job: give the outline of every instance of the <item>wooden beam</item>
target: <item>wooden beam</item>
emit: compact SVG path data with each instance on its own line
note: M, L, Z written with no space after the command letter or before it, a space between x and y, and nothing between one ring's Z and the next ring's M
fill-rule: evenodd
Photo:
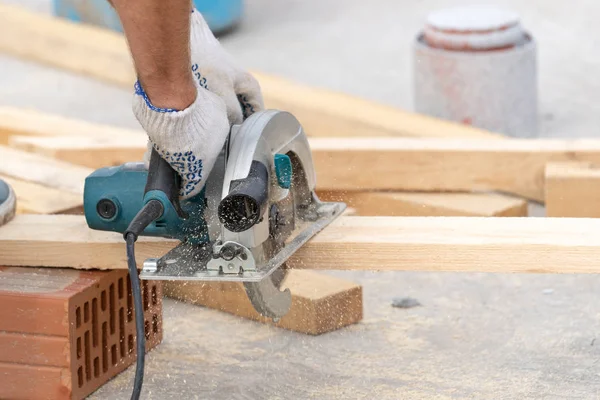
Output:
M110 30L97 28L87 24L74 23L64 19L30 11L23 7L4 4L0 5L0 50L11 55L69 70L133 89L133 83L135 79L131 58L123 35Z
M136 137L145 135L142 130L135 130L99 124L77 119L69 118L58 115L25 108L21 108L6 106L0 106L0 144L4 144L8 143L11 136L41 136L45 137L62 136L69 136L71 139L81 137L100 139L110 135L118 137L127 137L131 136Z
M413 113L372 101L329 90L307 86L281 78L253 71L261 86L267 107L289 111L296 116L309 136L320 137L388 136L425 137L443 138L448 136L470 138L503 138L499 134L472 127L419 114Z
M321 89L311 88L279 78L256 72L251 72L259 80L267 107L291 111L301 122L310 136L417 136L440 137L452 136L469 137L503 137L480 129L404 111L399 109L343 94ZM124 37L119 33L46 15L31 12L18 6L0 5L0 51L14 56L83 74L133 90L135 76L129 51Z
M600 162L600 140L510 139L499 141L467 139L356 138L310 138L313 159L317 173L317 182L320 190L337 191L389 190L412 191L498 191L511 193L542 202L544 195L544 168L548 162L582 160ZM145 149L145 137L132 137L117 139L111 136L100 140L93 138L13 138L10 144L47 155L58 156L63 160L97 166L140 159Z
M126 162L138 161L142 160L146 149L148 137L144 135L124 137L110 134L101 138L85 137L45 137L23 136L14 136L9 139L9 146L23 151L35 153L48 157L94 169L103 167L120 165Z
M83 200L82 196L67 191L44 186L40 184L25 181L1 175L0 178L12 186L17 198L17 213L47 214L70 213L82 213Z
M480 216L527 216L527 206L525 201L506 196L494 194L448 193L398 193L348 192L324 192L326 197L348 202L350 206L358 210L360 215L446 215L465 216L469 215ZM146 139L142 137L117 137L113 135L107 135L101 139L86 137L41 137L15 136L10 139L10 145L19 149L37 153L72 163L94 168L121 164L128 161L141 160L146 148ZM327 159L330 166L338 163L334 157L344 156L342 152L337 152L337 144L331 152L319 143L328 139L312 138L310 144L317 144L312 156L318 160ZM318 173L318 185L322 188L321 179L336 184L335 177L328 176L329 167L324 166ZM350 148L353 141L363 141L357 138L343 140ZM369 157L377 157L380 150L374 150ZM423 140L424 144L431 144L433 140ZM366 176L370 170L366 169L362 173ZM387 143L390 139L380 139ZM387 167L393 171L394 165ZM336 172L340 169L333 168Z
M528 209L527 202L522 199L495 193L450 193L384 192L334 191L317 191L320 199L326 201L342 201L355 210L355 214L361 216L470 216L523 217L528 215Z
M21 151L10 148L4 146L0 146L0 174L25 181L32 182L44 186L62 190L76 194L82 194L84 185L85 179L93 170L40 155Z
M488 191L493 190L515 194L534 200L544 201L544 167L549 162L578 160L600 162L600 140L510 139L498 141L487 140L378 138L348 138L343 140L324 138L318 138L310 141L320 189L337 190L376 190L380 189L416 191Z
M599 273L600 267L597 261L600 257L600 220L589 218L499 218L475 217L341 217L296 252L287 262L291 269L437 271L547 273ZM127 268L124 242L121 233L90 231L82 216L52 215L18 215L10 223L0 228L0 265L114 269ZM135 246L138 263L149 257L161 256L176 245L176 241L142 237Z
M553 217L589 217L596 218L600 217L600 166L586 162L567 162L565 163L551 163L546 166L545 173L545 192L546 216Z
M362 287L355 283L342 279L309 271L297 270L290 270L282 284L282 288L289 288L292 294L292 303L289 313L276 323L270 319L260 316L255 310L249 300L242 284L231 282L188 282L184 284L170 281L163 283L164 292L167 296L190 303L207 307L282 328L312 335L317 335L335 330L360 321L363 315Z

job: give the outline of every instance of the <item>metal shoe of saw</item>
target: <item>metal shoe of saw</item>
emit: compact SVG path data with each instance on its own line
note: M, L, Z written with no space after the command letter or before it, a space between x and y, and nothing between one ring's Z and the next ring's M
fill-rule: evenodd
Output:
M141 163L129 163L97 170L86 179L84 193L84 209L88 225L91 229L124 232L141 208L151 200L159 200L162 205L162 215L145 228L142 235L179 239L181 243L161 257L146 260L140 275L141 279L175 280L234 281L243 282L248 296L256 310L264 316L276 319L286 314L291 304L291 295L288 289L281 291L279 287L285 275L285 261L302 245L341 214L346 207L344 203L320 202L315 193L316 178L310 148L302 127L294 116L286 112L269 110L256 113L240 125L233 126L228 139L202 192L193 198L180 202L178 196L179 176L156 152L152 153L149 170Z

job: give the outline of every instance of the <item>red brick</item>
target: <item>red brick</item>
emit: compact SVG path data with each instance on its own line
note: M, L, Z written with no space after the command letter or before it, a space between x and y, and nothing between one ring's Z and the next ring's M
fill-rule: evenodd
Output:
M21 364L0 363L0 398L4 399L25 400L50 399L70 399L71 393L70 371L65 368L34 366Z
M54 269L0 267L0 370L0 398L22 399L79 399L84 398L103 384L135 362L135 325L131 292L127 271L79 271L67 269ZM159 282L143 282L147 334L147 351L156 346L162 339L162 287Z

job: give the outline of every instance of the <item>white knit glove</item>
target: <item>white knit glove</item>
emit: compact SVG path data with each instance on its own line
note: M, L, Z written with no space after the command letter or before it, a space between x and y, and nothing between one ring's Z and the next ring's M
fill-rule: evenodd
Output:
M147 164L152 146L182 177L180 197L185 200L201 192L228 135L231 125L240 123L254 112L264 109L263 99L258 82L246 71L238 67L232 57L222 47L209 28L203 17L197 10L193 10L191 17L191 47L192 73L197 86L197 96L194 102L184 110L154 108L138 81L135 86L135 93L133 101L133 110L136 117L149 136L149 150L144 158Z

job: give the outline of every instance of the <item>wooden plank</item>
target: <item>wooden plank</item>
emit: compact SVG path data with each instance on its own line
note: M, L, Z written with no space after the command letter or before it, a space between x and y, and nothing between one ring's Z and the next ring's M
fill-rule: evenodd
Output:
M445 137L482 138L502 138L502 135L476 128L403 110L376 102L321 88L310 87L278 77L251 71L261 85L266 107L288 111L296 116L309 136L319 137L396 136L441 138Z
M253 71L253 75L260 81L266 106L292 112L302 123L309 136L418 136L441 137L451 136L472 137L503 137L500 135L463 125L405 111L399 109L327 90L311 88L279 78ZM79 73L132 89L135 77L130 55L125 39L121 34L108 30L32 12L18 6L0 5L0 50L11 55Z
M129 162L142 160L146 150L147 136L129 137L110 135L106 135L102 138L82 137L45 137L23 136L14 136L9 139L10 147L25 151L39 154L74 164L96 169L108 166L114 166Z
M544 167L549 162L578 160L600 162L600 141L591 139L567 140L545 139L509 139L498 141L487 140L380 138L353 138L343 139L317 138L310 141L319 188L331 190L376 190L380 189L418 191L496 191L512 193L534 200L544 201Z
M68 20L30 11L22 7L12 5L2 4L0 8L0 50L11 55L47 64L122 85L132 89L135 78L130 55L123 35L110 30L97 28L90 25L75 23Z
M538 201L544 201L544 167L549 162L576 160L600 161L600 140L587 139L569 140L547 139L508 139L500 141L468 139L356 138L311 138L310 143L317 176L317 182L319 190L355 191L376 190L425 191L498 191L516 194ZM59 155L62 160L86 163L91 166L97 160L114 162L140 159L145 149L145 141L141 138L115 139L105 138L101 140L90 138L14 138L12 143L20 147L50 155Z
M44 186L40 184L25 181L2 175L0 175L0 179L5 181L12 186L17 198L17 212L22 213L45 214L72 213L82 213L83 199L81 195L75 194L67 191Z
M325 198L346 201L362 215L403 215L426 216L430 215L461 216L527 216L527 205L523 200L497 194L445 193L412 193L328 192ZM121 164L125 162L142 159L146 146L146 139L133 137L117 138L111 134L100 139L85 137L41 137L15 136L11 138L10 145L22 150L34 152L72 163L95 168ZM324 156L317 154L313 157L328 158L333 165L336 161L333 157L342 154L336 151L327 154L328 149L319 145L322 139L311 139L311 143L318 143L315 152L325 152ZM321 188L321 180L330 168L319 172L318 184ZM372 153L373 158L377 156L378 149ZM349 143L357 139L344 139Z
M470 216L523 217L528 215L527 202L522 199L495 193L450 193L384 192L336 191L317 191L320 199L326 201L342 201L355 210L356 215L365 216Z
M357 270L388 270L545 273L599 273L600 267L597 261L600 256L600 245L597 238L600 234L600 220L591 218L499 218L477 217L341 217L295 253L289 260L289 266L296 269ZM127 267L123 238L119 233L93 231L88 228L83 217L62 215L21 215L0 229L0 265L34 266L112 269L123 269ZM175 241L141 237L136 246L137 262L141 263L145 258L163 255L175 245Z
M17 150L0 145L0 175L5 175L14 178L39 184L43 186L54 188L76 194L82 194L85 178L94 170L84 167L75 165L40 155Z
M101 139L109 135L113 135L119 137L140 136L144 135L143 131L134 130L99 124L77 119L67 118L62 116L30 109L5 106L0 106L0 144L6 144L11 136L19 135L36 136L69 136L71 139L81 137L93 137L97 139Z
M551 163L546 166L545 173L545 192L546 216L553 217L587 217L596 218L600 217L600 168L595 164L584 162L568 162L566 163Z
M260 316L254 309L247 296L243 284L231 282L189 282L184 284L177 282L165 282L164 287L165 294L170 297L190 303L215 309L246 318L274 325L286 329L313 335L317 335L335 330L360 321L363 315L362 290L361 286L349 281L309 271L295 270L290 270L282 284L283 288L289 288L292 294L292 304L289 312L279 322L275 323L270 319Z

